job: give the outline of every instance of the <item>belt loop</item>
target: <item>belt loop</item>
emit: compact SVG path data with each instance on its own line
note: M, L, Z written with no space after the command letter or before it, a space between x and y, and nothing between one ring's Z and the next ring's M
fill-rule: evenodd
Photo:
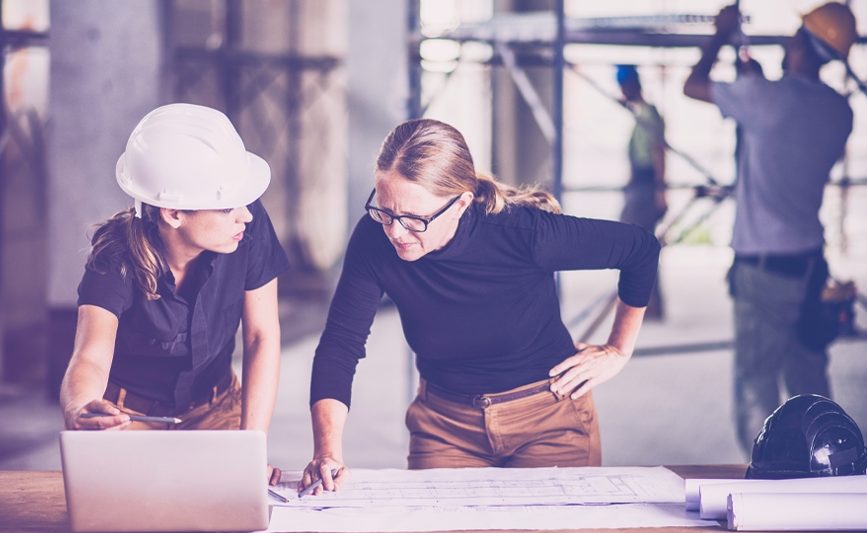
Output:
M116 402L117 407L122 409L124 406L125 398L126 400L127 391L124 387L120 387L118 392L118 396Z
M217 386L213 386L211 390L211 396L209 402L212 406L215 403L218 396L218 388Z

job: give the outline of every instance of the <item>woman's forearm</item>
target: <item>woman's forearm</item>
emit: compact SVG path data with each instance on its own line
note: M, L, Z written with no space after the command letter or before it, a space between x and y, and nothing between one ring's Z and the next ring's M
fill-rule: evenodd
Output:
M108 374L107 369L84 358L73 356L62 381L60 392L60 404L66 419L69 420L69 416L91 401L102 398L108 382Z
M348 407L338 400L327 398L315 402L311 409L314 443L314 458L329 457L343 463L342 439L343 431L348 414Z
M60 401L67 427L71 429L78 424L74 419L81 408L93 401L102 399L108 383L112 361L118 323L117 318L110 312L94 305L81 305L78 310L78 318L72 356L61 384ZM104 405L98 409L105 409Z
M241 428L268 432L275 404L280 374L280 342L281 336L277 298L278 280L275 278L257 289L246 291L242 316L242 334L244 346L242 385L242 405Z
M280 348L278 334L277 338L262 338L254 340L245 345L245 350L243 364L243 381L241 429L253 429L268 432L276 400L280 371Z
M611 332L609 336L608 343L616 348L622 353L629 356L633 353L646 308L647 307L634 307L626 304L618 298L615 311L615 317Z

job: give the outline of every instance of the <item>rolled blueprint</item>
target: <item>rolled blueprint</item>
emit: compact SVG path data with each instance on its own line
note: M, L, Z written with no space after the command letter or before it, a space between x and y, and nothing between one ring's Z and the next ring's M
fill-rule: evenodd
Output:
M733 493L728 496L727 509L728 530L744 531L769 530L776 531L809 530L830 531L867 529L867 494L849 493Z
M685 505L686 511L698 511L700 508L700 487L704 485L728 483L735 483L753 480L735 479L711 479L689 478L684 480Z
M700 490L700 518L705 519L725 519L727 510L727 498L729 494L738 493L862 493L867 495L867 476L862 475L847 476L777 480L744 480L732 483L701 485ZM867 514L867 505L863 513Z

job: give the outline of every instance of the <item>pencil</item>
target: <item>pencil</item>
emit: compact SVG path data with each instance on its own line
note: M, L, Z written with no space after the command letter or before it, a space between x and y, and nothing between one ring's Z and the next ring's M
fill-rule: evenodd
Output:
M269 488L268 490L268 494L279 501L283 502L284 503L288 503L289 501L287 498L273 490Z
M322 486L322 479L320 478L315 481L311 484L298 493L298 498L301 498L310 494L318 487Z
M140 415L128 415L131 421L155 423L179 424L183 421L179 418L173 417L147 416ZM109 414L99 413L85 413L80 416L88 419L106 416L114 416Z

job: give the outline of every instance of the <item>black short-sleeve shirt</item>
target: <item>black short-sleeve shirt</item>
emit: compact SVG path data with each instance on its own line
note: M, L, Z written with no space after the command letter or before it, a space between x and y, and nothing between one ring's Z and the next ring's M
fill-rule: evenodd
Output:
M124 258L122 254L100 271L87 267L78 289L78 305L97 305L115 314L119 320L114 356L109 380L133 392L181 408L190 404L193 398L208 390L229 371L235 344L235 335L241 319L245 291L257 289L273 279L288 267L288 259L278 240L266 211L259 200L248 206L253 217L236 251L226 254L204 251L188 276L190 289L176 295L173 276L168 271L158 279L159 300L147 300L130 275L122 273Z

